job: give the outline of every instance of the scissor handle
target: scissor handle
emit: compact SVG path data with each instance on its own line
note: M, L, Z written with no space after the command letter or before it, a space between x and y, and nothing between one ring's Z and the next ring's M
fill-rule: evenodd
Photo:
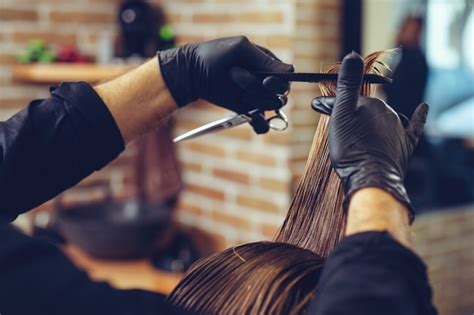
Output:
M279 110L275 110L275 115L272 116L267 119L267 121L271 129L278 131L283 131L287 129L289 125L287 116L283 112Z

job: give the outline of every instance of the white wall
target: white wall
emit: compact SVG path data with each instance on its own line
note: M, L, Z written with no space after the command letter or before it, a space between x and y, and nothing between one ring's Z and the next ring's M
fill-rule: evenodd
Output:
M396 34L396 25L395 21L397 13L397 4L399 5L401 1L393 0L364 0L363 13L363 19L362 32L363 36L362 41L362 54L366 55L372 52L388 49L394 47L394 41Z

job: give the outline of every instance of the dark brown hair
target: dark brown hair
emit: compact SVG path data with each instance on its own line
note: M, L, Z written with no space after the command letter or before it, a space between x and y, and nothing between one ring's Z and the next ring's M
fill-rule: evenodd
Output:
M332 168L330 162L328 140L329 116L321 115L316 130L306 165L284 222L274 240L287 243L303 248L308 249L323 257L327 257L343 236L346 222L346 213L342 208L344 196L340 179ZM385 76L390 75L390 69L380 58L389 51L371 53L364 60L364 72ZM323 96L336 96L336 82L327 81L320 84L320 89ZM371 85L365 82L361 90L361 95L371 95ZM341 64L337 63L327 69L327 73L337 73Z
M285 243L271 242L256 242L242 245L228 249L201 260L194 264L170 296L170 301L175 304L198 313L211 314L300 314L314 295L324 260L312 252Z

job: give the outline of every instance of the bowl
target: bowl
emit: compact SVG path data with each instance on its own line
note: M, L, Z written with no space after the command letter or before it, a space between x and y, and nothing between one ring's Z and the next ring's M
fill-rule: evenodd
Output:
M77 246L91 256L103 259L131 259L149 257L155 248L158 240L166 233L170 224L170 214L171 210L164 207L154 206L142 202L133 201L129 202L111 202L58 209L56 217L56 223L60 233L67 241Z

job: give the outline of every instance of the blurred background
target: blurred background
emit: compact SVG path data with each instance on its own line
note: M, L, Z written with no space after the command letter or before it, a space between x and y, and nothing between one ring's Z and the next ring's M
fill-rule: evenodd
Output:
M82 80L97 83L118 75L151 57L159 50L190 42L243 34L258 44L269 47L283 60L294 63L297 71L318 71L354 49L364 55L375 51L402 47L391 59L395 84L376 91L398 111L408 116L422 100L432 106L426 132L412 161L406 183L411 197L419 212L414 227L415 247L428 265L436 303L442 315L461 315L474 313L474 23L473 0L164 0L160 1L82 0L0 0L0 120L6 120L34 99L48 97L48 86L64 81ZM310 99L320 94L317 85L293 84L289 104L285 109L290 121L290 130L256 136L248 125L173 146L172 136L231 114L202 101L179 111L167 125L135 142L115 161L60 196L17 220L26 231L60 244L68 255L95 278L108 280L117 287L138 287L167 293L183 272L197 257L240 243L272 238L284 217L304 166L318 118L310 109Z

